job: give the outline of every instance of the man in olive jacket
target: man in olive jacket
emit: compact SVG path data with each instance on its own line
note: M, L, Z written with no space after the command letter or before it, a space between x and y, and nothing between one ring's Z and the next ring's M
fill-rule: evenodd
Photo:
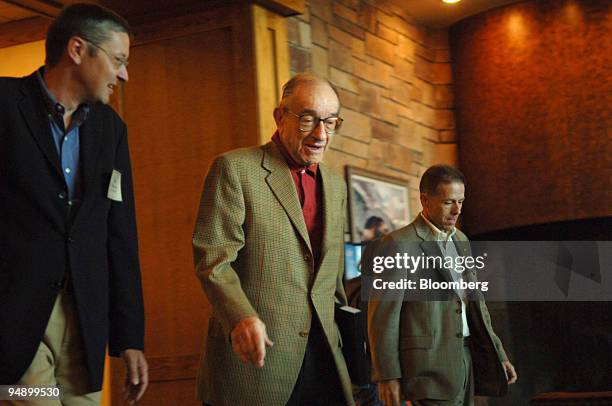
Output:
M507 392L507 384L515 382L517 377L499 339L493 330L486 305L481 295L468 296L464 290L442 292L421 291L422 297L407 297L415 292L405 291L381 291L372 293L368 311L369 333L373 366L373 379L378 382L380 397L385 406L401 405L400 399L412 400L413 405L473 405L473 395L501 396ZM384 237L372 252L364 253L370 272L376 262L375 257L392 257L407 254L411 257L467 257L471 255L467 237L455 227L464 199L465 185L463 174L453 167L439 165L429 168L423 175L420 186L423 210L411 224ZM395 282L405 277L427 278L439 282L457 281L461 277L467 281L476 281L474 270L459 273L457 269L416 269L413 273L396 268L379 271L377 275L386 275Z
M335 302L347 303L343 287L343 237L346 190L344 181L320 162L333 134L340 126L338 97L328 82L303 73L291 79L284 87L282 100L274 115L278 130L270 142L263 146L231 151L215 159L207 175L193 241L196 271L213 309L199 375L199 398L209 405L329 405L352 404L350 379L341 350L341 340L334 319Z

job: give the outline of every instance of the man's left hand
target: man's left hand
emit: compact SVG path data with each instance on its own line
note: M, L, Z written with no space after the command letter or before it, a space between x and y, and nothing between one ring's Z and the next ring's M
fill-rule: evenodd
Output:
M126 377L124 391L124 397L131 405L141 399L148 385L148 366L143 352L135 349L127 349L121 352L121 356L124 361L126 368Z
M517 380L517 374L512 364L508 361L504 361L502 364L505 372L506 373L507 381L508 384L514 384Z

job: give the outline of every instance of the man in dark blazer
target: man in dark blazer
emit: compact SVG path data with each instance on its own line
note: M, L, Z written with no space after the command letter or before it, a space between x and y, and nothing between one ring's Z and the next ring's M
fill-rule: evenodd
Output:
M65 8L49 28L46 43L46 62L44 67L24 78L0 78L0 384L61 385L64 389L64 404L99 404L106 345L111 356L123 356L127 370L126 386L133 401L141 397L147 385L147 365L143 353L144 318L131 173L126 126L113 110L105 105L117 84L128 80L129 28L122 18L100 6L79 4Z
M385 406L399 406L401 399L411 400L414 406L437 405L473 405L475 395L500 396L506 393L507 385L516 382L517 375L492 327L486 304L481 295L464 290L434 291L422 291L420 296L408 290L371 292L368 313L368 325L374 380L378 382L379 394ZM454 167L438 165L429 168L423 175L420 185L420 198L423 210L411 224L384 237L374 248L363 253L369 276L377 270L371 265L377 262L376 257L382 258L408 255L413 258L456 258L472 256L468 239L455 225L460 214L465 196L465 181L462 173ZM430 279L436 282L457 282L460 278L476 283L474 271L466 271L460 274L458 269L418 267L412 274L400 266L378 272L394 282L412 277Z

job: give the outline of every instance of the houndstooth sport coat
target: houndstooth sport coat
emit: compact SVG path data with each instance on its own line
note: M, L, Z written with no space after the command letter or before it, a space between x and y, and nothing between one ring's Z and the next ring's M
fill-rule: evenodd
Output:
M212 164L204 185L193 241L196 272L213 307L198 378L198 398L212 405L249 405L282 406L287 402L297 379L305 352L310 325L315 311L320 320L334 358L347 404L353 404L350 380L341 349L341 339L334 317L335 302L347 303L343 287L343 236L346 202L346 187L344 181L323 164L318 165L323 187L323 235L319 265L315 265L305 222L289 168L275 144L271 142L263 146L231 151L216 158ZM275 345L267 350L264 367L260 369L241 362L233 352L229 339L231 330L242 319L256 314L266 325L268 335Z

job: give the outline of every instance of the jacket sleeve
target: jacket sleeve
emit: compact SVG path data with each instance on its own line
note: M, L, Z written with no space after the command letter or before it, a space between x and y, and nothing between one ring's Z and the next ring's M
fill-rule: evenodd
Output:
M110 305L109 314L110 321L109 338L109 354L117 357L121 351L127 349L144 349L144 308L138 252L138 245L132 177L126 126L121 122L120 136L115 154L115 169L121 173L121 184L122 202L112 201L108 219L108 252L110 277L109 284Z
M483 319L486 325L490 332L491 338L499 356L500 362L508 361L507 355L499 338L494 331L492 326L491 317L486 304L484 300L483 300L480 307L482 312Z
M213 308L213 313L222 326L227 337L235 325L243 319L257 314L242 288L240 278L232 264L245 244L243 225L246 216L244 198L237 170L229 158L221 156L214 160L207 176L201 198L193 239L194 258L196 273Z
M400 328L400 319L403 303L403 296L400 292L378 291L369 286L370 292L368 307L368 335L372 360L372 377L374 381L382 381L392 379L398 379L402 377L400 362L399 344ZM400 269L387 269L379 273L373 273L372 268L372 262L376 256L394 256L398 249L392 238L388 236L382 239L379 244L371 244L363 255L364 259L362 263L364 276L362 283L371 285L374 279L381 279L385 281L394 281L405 277L405 272Z
M490 335L496 350L499 357L500 362L508 361L508 357L501 342L501 341L493 329L493 325L491 321L491 316L487 307L487 303L483 300L480 300L479 306L482 314L482 318L485 324L485 328L487 329ZM460 242L466 244L467 251L467 255L472 256L472 248L468 238L464 233L459 230L457 230ZM475 281L479 278L474 271L469 271L471 274L471 279Z
M494 331L492 324L491 317L487 306L485 301L481 299L480 303L480 307L485 325L490 334L492 340L496 350L499 356L500 362L504 362L508 360L507 355L499 338ZM467 249L467 255L472 256L471 246L469 240L465 234L458 230L458 233L460 237L460 241L465 242ZM471 279L475 281L478 279L476 273L473 273Z

